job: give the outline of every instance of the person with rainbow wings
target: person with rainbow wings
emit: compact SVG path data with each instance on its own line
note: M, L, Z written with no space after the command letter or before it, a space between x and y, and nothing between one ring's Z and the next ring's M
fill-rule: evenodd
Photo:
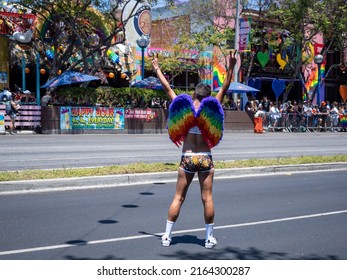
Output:
M223 135L224 113L221 104L231 82L234 67L236 63L236 52L230 52L229 61L229 67L227 70L226 77L221 88L215 97L211 96L211 86L200 82L196 87L192 98L189 94L183 94L177 95L171 88L169 83L161 71L158 60L158 56L153 56L152 66L164 89L171 101L169 109L168 131L170 139L178 146L182 145L182 154L178 174L175 194L168 211L165 234L161 237L161 242L163 246L170 246L172 240L171 236L172 230L180 212L181 207L184 202L189 186L197 172L201 191L201 197L204 209L204 217L206 230L205 247L209 249L214 248L217 244L217 239L213 236L214 218L215 213L212 192L213 187L214 167L212 158L211 149L219 143Z

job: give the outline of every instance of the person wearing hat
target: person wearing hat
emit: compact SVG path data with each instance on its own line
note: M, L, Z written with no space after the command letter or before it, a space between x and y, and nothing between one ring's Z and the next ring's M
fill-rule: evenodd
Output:
M12 98L12 94L11 93L7 87L6 86L1 94L0 92L0 102L6 102Z

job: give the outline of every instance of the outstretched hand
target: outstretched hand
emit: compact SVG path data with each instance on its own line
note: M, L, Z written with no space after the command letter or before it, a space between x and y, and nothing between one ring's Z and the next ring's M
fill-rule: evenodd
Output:
M231 82L233 75L233 71L237 61L236 57L237 51L237 50L233 51L230 51L229 60L229 65L226 66L227 71L226 76L222 85L219 91L216 96L217 100L221 103L222 103L225 93L226 94Z
M237 50L233 51L230 51L229 60L229 70L230 68L233 69L237 62L237 57L236 59L237 51Z
M157 54L153 54L152 65L153 69L161 83L163 87L163 89L167 94L170 99L171 100L172 100L176 97L176 93L172 90L169 83L166 79L162 72L161 72L158 60L158 52Z
M157 52L157 54L153 54L152 65L152 66L154 70L155 71L159 69L158 54Z

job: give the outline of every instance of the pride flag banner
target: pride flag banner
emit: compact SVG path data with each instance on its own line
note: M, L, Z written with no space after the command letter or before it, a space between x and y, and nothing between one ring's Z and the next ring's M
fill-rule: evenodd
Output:
M340 124L342 128L347 128L347 115L340 115Z

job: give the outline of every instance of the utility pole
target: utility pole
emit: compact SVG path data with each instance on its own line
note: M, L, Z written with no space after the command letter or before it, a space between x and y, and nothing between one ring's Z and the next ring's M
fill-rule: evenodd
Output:
M236 10L235 29L235 42L234 49L237 50L238 50L239 46L239 34L240 26L239 28L240 20L240 0L236 0ZM238 82L238 73L240 65L239 66L240 60L239 58L237 61L237 63L234 68L234 82ZM232 95L235 102L236 102L238 98L238 94L237 93L233 93ZM239 54L236 55L239 57Z

